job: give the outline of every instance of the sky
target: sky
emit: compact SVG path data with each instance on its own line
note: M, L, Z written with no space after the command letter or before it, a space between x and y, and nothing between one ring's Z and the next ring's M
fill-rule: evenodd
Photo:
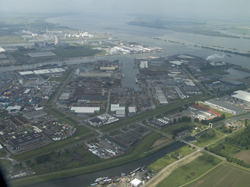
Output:
M144 14L165 16L180 17L187 17L191 16L202 17L212 17L235 18L245 18L250 19L250 0L0 0L0 12L23 13L61 13L84 12L105 12L128 13L135 13Z

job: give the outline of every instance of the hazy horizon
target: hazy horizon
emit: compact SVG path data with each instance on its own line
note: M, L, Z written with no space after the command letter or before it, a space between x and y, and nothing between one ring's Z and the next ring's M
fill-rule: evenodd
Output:
M3 13L70 13L93 12L125 13L134 14L154 15L172 17L195 18L209 18L232 19L239 19L250 20L250 13L249 9L250 5L250 1L244 0L219 0L209 0L211 1L203 0L178 0L174 1L164 0L149 1L141 0L134 1L130 0L125 1L109 0L104 1L102 0L83 0L85 1L77 0L24 0L20 1L16 0L10 0L6 1L2 1L0 4L0 12Z

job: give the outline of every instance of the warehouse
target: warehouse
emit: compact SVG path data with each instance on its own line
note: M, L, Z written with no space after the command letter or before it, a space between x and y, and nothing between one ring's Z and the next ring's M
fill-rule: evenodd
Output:
M29 113L24 113L23 116L29 120L37 118L39 118L43 117L47 115L47 113L42 110L36 110L38 111L27 112Z
M62 93L60 97L59 98L60 101L64 101L69 99L70 95L70 93Z
M241 86L245 85L245 83L233 80L227 78L224 78L220 79L221 82L227 84L235 86Z
M250 103L250 93L246 91L238 90L239 91L235 91L231 96L233 99L245 102Z
M211 99L207 101L205 101L205 104L207 104L212 107L215 108L219 108L219 109L229 113L236 114L237 114L241 113L245 111L243 108L235 106L234 104L231 104L227 102L220 99Z
M111 104L110 112L111 110L111 112L115 112L117 118L118 117L125 117L126 116L125 111L125 107L119 106L119 104Z
M130 106L132 107L128 107L129 115L135 115L136 113L136 107L134 106Z
M41 133L29 133L23 136L17 137L12 137L14 138L10 140L10 144L13 150L15 150L19 149L24 146L27 145L40 141L41 141L45 138L44 137Z
M99 113L100 111L100 107L71 107L71 112L78 114L92 114Z

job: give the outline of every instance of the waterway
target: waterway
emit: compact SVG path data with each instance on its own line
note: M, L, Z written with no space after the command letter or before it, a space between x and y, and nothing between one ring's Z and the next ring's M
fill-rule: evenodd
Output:
M181 142L175 142L175 143L153 154L138 160L119 166L113 168L107 169L100 171L82 175L73 177L65 178L47 182L40 183L38 184L32 185L29 187L60 187L79 186L84 187L88 186L95 181L96 178L101 177L120 175L121 173L125 173L128 174L135 169L142 166L147 166L156 161L167 154L176 150L184 146L185 144Z

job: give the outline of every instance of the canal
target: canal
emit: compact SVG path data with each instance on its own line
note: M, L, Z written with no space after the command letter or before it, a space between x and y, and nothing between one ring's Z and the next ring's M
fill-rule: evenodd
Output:
M101 177L111 176L120 175L121 173L125 173L127 174L137 168L141 166L147 166L156 161L167 154L168 154L184 146L185 144L181 142L176 142L164 148L159 151L148 156L132 162L112 168L87 174L66 178L40 183L29 186L30 187L62 187L77 186L86 187L88 186L95 181L96 178Z

